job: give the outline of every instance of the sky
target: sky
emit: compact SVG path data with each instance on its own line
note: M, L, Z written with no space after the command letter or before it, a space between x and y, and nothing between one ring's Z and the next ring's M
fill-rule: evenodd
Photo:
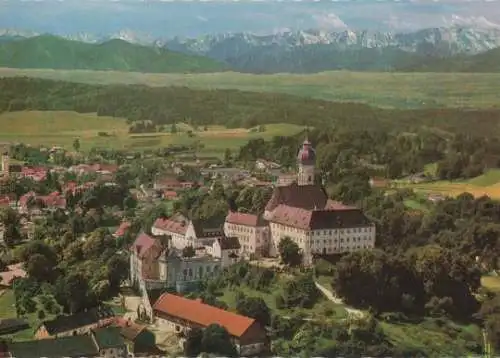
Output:
M98 35L108 35L125 30L158 38L183 37L195 37L200 35L230 32L250 32L262 34L292 30L302 30L313 29L333 31L348 29L357 30L386 30L404 32L433 27L457 25L469 25L500 28L500 1L476 0L433 1L429 0L412 1L344 0L302 0L242 0L238 1L224 0L162 0L0 0L0 29L12 29L64 35L83 33Z

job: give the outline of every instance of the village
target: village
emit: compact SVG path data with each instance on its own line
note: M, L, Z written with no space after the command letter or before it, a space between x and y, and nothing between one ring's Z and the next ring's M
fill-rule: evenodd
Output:
M217 306L217 302L204 302L203 298L189 298L209 281L225 276L232 268L248 264L276 272L295 266L302 272L314 267L318 258L330 258L350 252L375 248L376 226L366 217L361 209L329 199L319 179L314 148L306 138L298 150L296 171L283 169L278 163L258 159L252 167L240 168L219 163L202 163L198 160L192 165L175 161L151 169L148 176L134 174L134 169L144 171L144 163L141 158L134 157L104 163L80 163L68 166L12 164L12 157L7 150L2 157L2 192L0 202L6 213L14 213L15 219L3 219L0 229L0 237L6 250L41 240L40 224L59 215L74 215L83 217L83 227L71 240L81 240L83 246L104 228L119 250L109 256L117 255L122 264L114 297L105 305L99 300L79 311L54 314L48 319L38 311L37 326L30 326L25 317L28 310L16 303L8 319L2 319L3 331L11 340L6 341L2 350L16 356L53 351L55 342L64 356L88 356L121 357L125 354L142 355L184 352L189 330L218 325L226 330L238 354L246 356L264 354L271 351L271 341L266 323ZM247 207L229 208L223 216L208 218L206 214L191 218L179 204L184 197L211 196L217 198L224 197L224 190L232 187L253 191ZM36 262L17 262L12 258L1 274L2 295L13 294L18 279L31 279L28 267L38 267ZM317 290L336 307L343 304L327 286L314 279ZM67 157L59 148L42 151L50 159ZM18 331L34 333L20 341L13 339ZM352 317L361 317L360 311L345 306L345 311ZM19 232L12 228L9 220L19 224ZM219 210L208 204L207 212Z

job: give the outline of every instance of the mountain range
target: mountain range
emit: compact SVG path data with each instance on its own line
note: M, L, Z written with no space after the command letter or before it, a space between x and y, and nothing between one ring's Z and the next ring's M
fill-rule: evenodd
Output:
M400 33L369 31L353 31L349 30L333 32L315 30L303 31L288 31L264 36L247 33L227 33L216 35L207 35L197 38L184 38L160 39L126 30L103 36L81 33L63 38L47 35L31 37L25 33L17 33L13 31L0 31L0 67L106 69L149 72L208 72L229 69L240 72L259 73L289 72L294 73L310 73L331 70L384 71L424 71L493 72L499 71L500 49L500 28L453 27L433 28L409 33Z
M50 35L43 35L27 38L13 39L0 41L0 67L27 68L74 69L109 70L158 73L173 72L211 72L224 70L226 65L206 57L185 54L169 50L163 47L156 47L139 45L116 39L97 44L92 44L65 39Z
M500 29L469 28L463 27L425 29L409 33L401 33L345 30L340 32L311 31L298 31L262 36L245 33L210 35L194 39L175 38L167 41L163 44L173 50L191 54L203 55L226 63L238 71L264 73L287 72L305 73L339 69L358 70L394 70L419 68L422 61L430 67L431 62L457 56L473 56L500 47Z

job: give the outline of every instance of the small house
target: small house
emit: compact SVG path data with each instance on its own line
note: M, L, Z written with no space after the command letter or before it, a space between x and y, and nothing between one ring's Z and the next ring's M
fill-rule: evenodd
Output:
M68 316L63 315L59 316L54 319L45 321L39 326L35 333L35 338L40 339L69 336L74 335L88 334L93 329L107 326L113 323L115 315L110 307L101 306Z
M120 334L124 339L127 345L129 352L136 354L144 353L148 353L156 350L156 342L155 335L148 329L146 325L137 324L129 319L118 318L115 323L116 326L120 328Z
M240 247L239 239L233 236L229 237L223 236L225 237L217 238L213 243L211 252L214 257L221 259L221 263L223 268L230 266L237 262L239 259Z

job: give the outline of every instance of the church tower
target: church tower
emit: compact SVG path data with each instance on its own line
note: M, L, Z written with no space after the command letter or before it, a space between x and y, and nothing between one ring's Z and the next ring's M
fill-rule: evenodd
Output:
M9 173L10 160L8 152L4 152L1 157L1 173L5 175L8 175Z
M316 157L315 152L307 138L306 138L301 148L298 153L297 159L298 163L298 170L297 183L299 186L314 185L315 181L315 161Z

